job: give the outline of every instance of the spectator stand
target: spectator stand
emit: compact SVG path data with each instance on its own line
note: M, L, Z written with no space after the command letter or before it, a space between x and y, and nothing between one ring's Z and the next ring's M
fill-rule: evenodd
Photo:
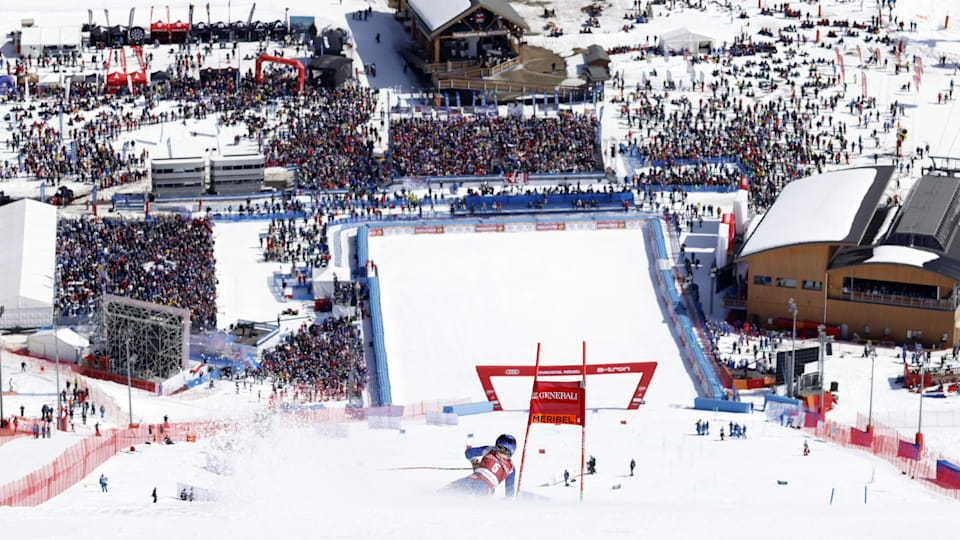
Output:
M640 158L638 154L621 143L620 150L627 170L635 170L654 168L677 167L704 165L735 165L750 181L751 175L737 157L720 157L700 159L669 160L671 161L661 160L647 161ZM643 184L643 189L655 191L669 191L677 189L693 192L709 192L728 193L738 191L739 183L731 183L724 185L710 185L698 184L690 185L678 183L661 184L649 183Z
M484 196L480 195L468 195L459 200L452 211L455 215L463 215L536 212L540 213L577 211L582 212L623 209L634 201L634 194L630 190L621 192L589 192L545 194L499 195Z
M390 183L384 186L383 191L387 192L403 188L410 190L415 189L437 188L438 185L450 189L451 194L456 193L457 189L467 187L479 188L488 185L506 184L509 180L505 175L492 174L490 175L461 175L439 176L402 176L394 177ZM582 172L578 173L531 173L523 176L522 185L549 186L568 184L589 183L595 184L604 180L612 183L615 179L613 174L605 172Z

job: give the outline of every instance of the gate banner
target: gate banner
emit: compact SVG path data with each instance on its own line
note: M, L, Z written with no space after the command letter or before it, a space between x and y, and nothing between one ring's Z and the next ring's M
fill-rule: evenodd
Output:
M537 380L534 386L530 403L530 423L583 425L585 413L585 388L582 381L564 382L541 381Z
M492 377L532 377L537 373L539 377L562 376L583 376L583 367L578 365L540 366L538 372L533 366L525 365L514 365L512 366L476 366L476 370L488 401L494 402L494 410L499 411L503 410L491 380ZM626 405L625 409L638 409L643 402L645 394L651 382L657 366L657 362L637 362L633 363L594 364L585 366L587 376L610 374L636 374L641 377L630 400Z

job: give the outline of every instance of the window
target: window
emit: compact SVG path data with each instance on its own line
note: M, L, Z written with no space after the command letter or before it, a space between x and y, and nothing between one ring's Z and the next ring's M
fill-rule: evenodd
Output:
M802 282L802 288L806 290L814 290L818 291L822 290L822 282L818 281L804 280Z
M787 288L796 288L797 284L796 279L786 278L777 278L777 286Z
M758 285L764 285L769 286L772 282L771 277L766 276L754 275L754 283Z

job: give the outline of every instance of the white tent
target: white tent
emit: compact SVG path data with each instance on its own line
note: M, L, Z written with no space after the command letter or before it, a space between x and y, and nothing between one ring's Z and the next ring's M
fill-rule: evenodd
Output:
M47 27L30 27L21 29L20 42L20 55L25 56L37 57L46 48L66 48L79 49L81 45L81 26L49 26Z
M715 39L706 35L695 33L684 27L663 33L660 37L661 46L665 48L669 51L681 51L685 50L691 53L697 53L704 49L709 49L714 48Z
M0 306L4 306L4 312L0 318L0 328L36 328L53 325L53 312L56 236L56 207L25 199L0 207L0 293Z
M53 329L43 330L27 338L27 346L29 353L53 360L59 355L60 360L78 363L84 352L89 346L89 341L69 328L58 328L55 334Z
M312 273L312 289L314 298L325 298L332 299L334 296L334 277L340 281L348 280L350 277L350 272L345 269L335 267L331 265L326 267L319 267L314 269Z

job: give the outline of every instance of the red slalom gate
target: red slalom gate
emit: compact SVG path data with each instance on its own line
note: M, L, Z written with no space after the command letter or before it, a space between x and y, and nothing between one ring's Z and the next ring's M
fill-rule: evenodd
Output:
M577 365L555 366L540 366L538 372L535 366L524 365L520 366L476 366L476 370L488 401L494 402L494 410L503 410L490 378L499 376L512 377L532 377L537 373L540 377L547 376L584 376L584 369ZM649 386L657 366L657 362L639 362L633 363L593 364L585 367L586 375L629 374L640 374L641 378L630 401L627 405L626 409L638 409Z

